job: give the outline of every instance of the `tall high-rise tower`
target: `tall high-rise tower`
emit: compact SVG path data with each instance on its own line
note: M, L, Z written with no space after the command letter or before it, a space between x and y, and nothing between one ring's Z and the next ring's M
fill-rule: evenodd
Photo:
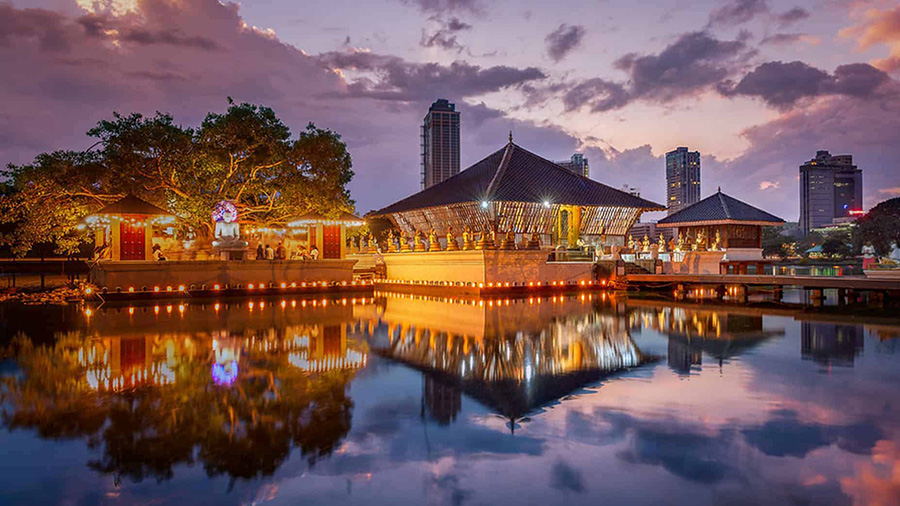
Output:
M460 113L454 109L456 105L445 99L439 99L431 105L424 119L421 134L421 188L424 189L434 185L459 173L460 167Z
M812 229L832 224L834 219L850 216L853 211L862 211L862 171L853 164L852 155L832 155L827 151L819 150L815 157L800 166L800 229L806 234Z
M666 153L666 166L667 194L666 204L668 208L668 216L700 200L701 191L700 180L701 176L700 171L701 165L699 151L690 152L687 147L678 147L677 149Z

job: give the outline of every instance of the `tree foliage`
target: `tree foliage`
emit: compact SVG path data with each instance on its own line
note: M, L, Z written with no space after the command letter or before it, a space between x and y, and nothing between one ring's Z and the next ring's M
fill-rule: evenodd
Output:
M329 215L353 210L353 202L346 187L353 175L351 157L339 134L310 124L295 137L270 108L245 103L235 104L230 100L226 113L209 113L197 129L176 125L171 115L159 113L149 118L136 113L128 115L114 113L112 119L101 121L87 133L98 141L87 151L58 151L38 155L31 164L9 167L1 173L7 182L0 195L0 223L9 225L0 240L22 256L36 243L53 242L60 253L73 251L88 237L76 227L86 216L130 193L175 213L183 225L208 238L214 228L209 215L218 201L230 200L240 209L240 222L260 226L280 226L297 216L312 211Z
M890 253L890 242L896 242L900 245L900 196L880 203L870 210L867 214L856 221L853 236L854 246L857 251L867 242L871 242L879 254L886 255Z
M782 234L782 227L762 227L762 239L763 255L766 257L778 257L784 259L791 255L789 245L793 242L791 238Z

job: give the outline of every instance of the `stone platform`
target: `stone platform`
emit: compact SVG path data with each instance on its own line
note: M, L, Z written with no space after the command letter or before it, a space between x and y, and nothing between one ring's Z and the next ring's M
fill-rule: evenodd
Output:
M591 280L592 262L547 262L549 251L533 250L475 250L408 253L389 253L383 255L388 281L427 283L463 283L493 285L509 283L519 285L540 282L546 286L552 283L575 284Z
M156 286L165 291L166 287L191 286L200 287L204 285L211 287L215 285L235 287L239 285L314 282L338 283L351 281L355 260L291 260L275 261L263 260L229 261L214 260L206 261L109 261L101 262L91 268L90 279L96 286L113 291L117 289L140 291L145 287L152 292Z

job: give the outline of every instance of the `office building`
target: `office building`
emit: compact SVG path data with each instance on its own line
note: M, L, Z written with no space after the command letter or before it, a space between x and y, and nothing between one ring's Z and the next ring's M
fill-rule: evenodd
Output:
M700 155L698 151L690 152L687 147L678 147L677 149L666 153L666 166L667 196L666 203L669 216L686 207L699 201L701 193L700 178L700 170L701 166Z
M807 234L811 229L820 228L835 223L836 219L846 218L862 212L862 171L853 164L852 155L839 155L833 156L827 151L819 150L815 157L800 166L800 229Z
M590 174L588 160L583 154L576 153L571 156L570 160L555 162L560 166L576 174L582 175L585 177L590 177Z
M456 105L445 99L440 99L433 103L424 119L421 131L421 188L426 189L459 173L460 167L460 113L454 109Z

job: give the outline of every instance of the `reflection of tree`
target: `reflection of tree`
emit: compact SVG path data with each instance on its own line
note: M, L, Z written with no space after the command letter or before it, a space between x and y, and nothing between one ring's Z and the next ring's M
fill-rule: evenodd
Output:
M311 462L329 454L351 427L352 402L345 391L353 373L342 369L312 376L290 364L286 347L248 346L241 351L241 372L233 385L225 387L213 384L209 378L214 354L201 351L197 340L185 337L168 365L174 372L174 380L162 385L145 382L133 388L119 391L98 389L86 379L86 370L79 356L88 341L67 335L52 346L36 347L27 339L19 339L13 344L21 374L2 378L2 403L14 408L3 413L4 424L10 429L35 429L43 439L85 439L89 447L100 450L100 457L87 465L98 471L139 481L149 476L161 480L172 478L175 465L201 462L208 474L247 478L274 473L296 447Z

